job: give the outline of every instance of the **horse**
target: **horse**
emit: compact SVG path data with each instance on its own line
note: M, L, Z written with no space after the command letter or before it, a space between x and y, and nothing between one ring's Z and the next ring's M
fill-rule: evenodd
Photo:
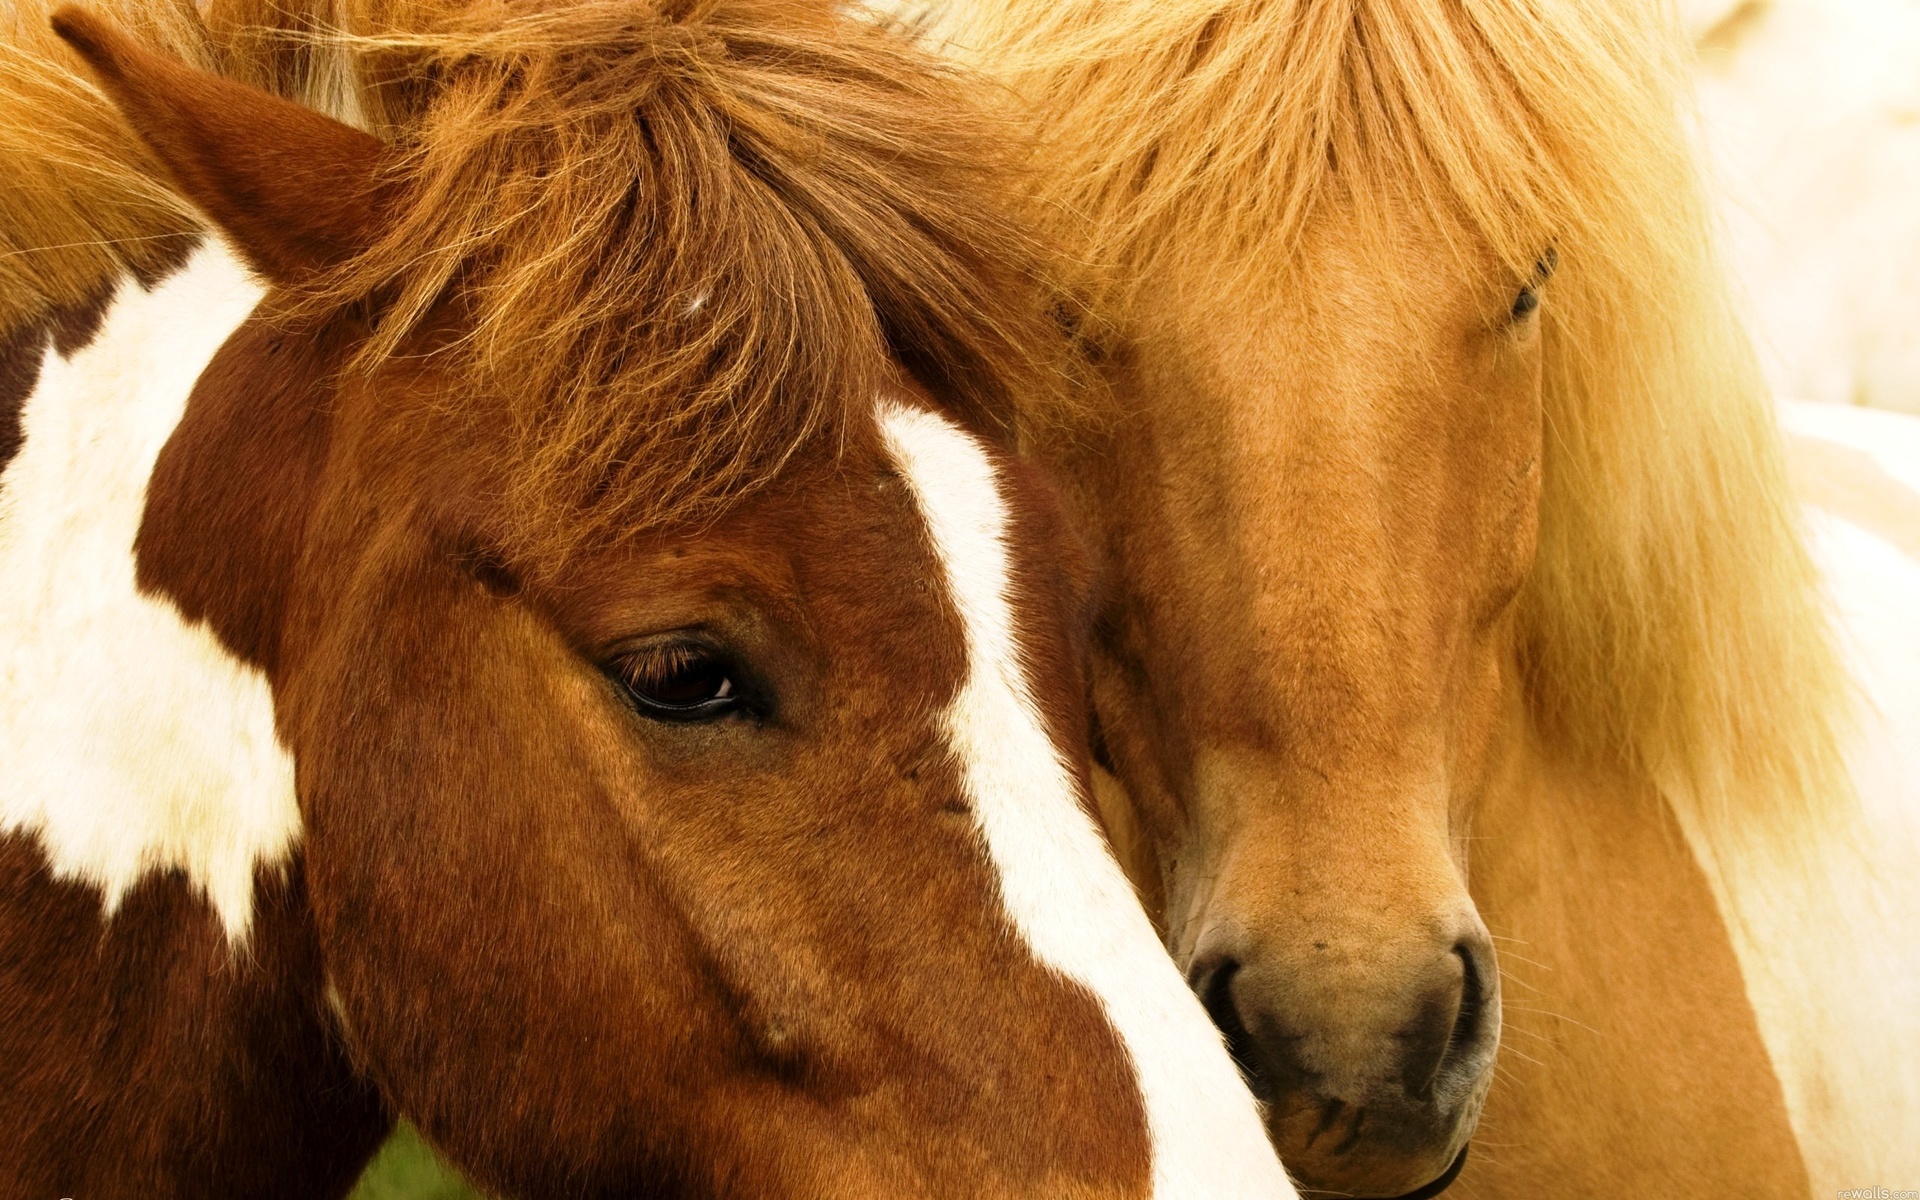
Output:
M1686 118L1690 52L1673 16L1657 3L1397 0L964 0L927 17L926 38L1000 81L1034 141L1023 179L1035 216L1078 277L1076 327L1109 392L1092 416L1027 405L1023 437L1059 479L1109 578L1091 651L1096 793L1129 872L1263 1100L1275 1145L1304 1192L1350 1195L1591 1196L1723 1190L1775 1198L1920 1179L1920 834L1912 425L1898 474L1880 432L1815 458L1853 515L1810 519L1791 485L1775 411L1726 285ZM1905 512L1906 541L1846 523Z
M1294 1196L1218 1034L1167 958L1087 807L1081 645L1089 577L1048 483L1010 449L1010 397L1061 380L1048 289L982 167L999 137L956 78L890 32L813 4L576 2L429 8L373 46L391 85L431 91L421 126L393 143L207 70L226 54L186 6L130 5L142 34L73 7L52 16L65 51L16 8L0 106L8 166L0 574L0 1196L340 1196L399 1116L479 1185L500 1196Z

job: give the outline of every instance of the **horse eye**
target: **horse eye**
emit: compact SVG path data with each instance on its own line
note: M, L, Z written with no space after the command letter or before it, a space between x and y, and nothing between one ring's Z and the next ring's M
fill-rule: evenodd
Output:
M709 648L691 643L674 643L633 651L612 663L611 673L644 716L664 721L693 722L717 719L739 710L743 699L732 668L725 658Z
M1541 304L1540 289L1553 274L1558 264L1558 254L1554 248L1548 247L1536 262L1531 279L1519 292L1511 307L1511 316L1516 321L1524 319L1536 311Z

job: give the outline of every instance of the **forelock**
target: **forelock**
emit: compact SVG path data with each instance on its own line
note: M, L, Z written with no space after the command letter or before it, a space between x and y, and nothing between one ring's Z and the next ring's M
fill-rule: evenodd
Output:
M357 18L362 29L347 45L360 62L374 119L392 139L393 219L377 242L300 298L304 307L377 309L377 330L357 366L373 370L397 354L429 353L443 378L506 425L498 444L507 536L554 546L605 538L661 522L703 522L778 475L795 454L831 448L850 410L867 411L891 370L902 364L958 411L991 427L1008 425L1014 395L1059 387L1060 345L1035 247L1000 204L1007 138L976 102L971 85L888 28L824 5L747 3L649 4L596 0L559 6L510 2L390 5Z

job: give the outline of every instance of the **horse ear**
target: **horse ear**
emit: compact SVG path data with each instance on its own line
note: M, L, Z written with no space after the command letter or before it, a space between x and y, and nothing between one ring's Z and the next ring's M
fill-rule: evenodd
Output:
M304 107L194 69L147 49L114 25L78 8L64 7L51 18L55 31L84 58L135 131L152 149L180 191L211 218L265 276L285 283L341 260L367 245L378 231L382 209L379 167L385 147L377 138Z

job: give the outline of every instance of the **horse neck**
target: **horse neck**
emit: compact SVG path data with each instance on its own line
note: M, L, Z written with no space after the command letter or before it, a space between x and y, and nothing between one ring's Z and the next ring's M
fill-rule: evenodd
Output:
M278 1192L293 1160L325 1190L342 1190L385 1122L320 1022L320 970L294 851L299 831L290 760L277 741L266 678L141 582L135 550L153 467L207 361L258 301L261 292L224 246L208 242L163 280L106 280L96 302L13 331L0 353L9 434L0 482L0 759L9 764L0 802L0 1006L17 1016L0 1033L1 1193L196 1195L254 1177L261 1192ZM176 1162L177 1177L123 1177L134 1144L160 1136L194 1147ZM76 1161L92 1164L54 1181L29 1174ZM92 1071L102 1077L76 1091L71 1080Z
M1471 817L1468 887L1495 940L1503 982L1502 1068L1481 1121L1482 1139L1525 1149L1475 1162L1469 1173L1476 1187L1498 1196L1570 1189L1574 1194L1605 1193L1628 1158L1657 1175L1684 1160L1693 1179L1749 1179L1756 1195L1805 1195L1806 1177L1782 1093L1714 889L1668 804L1644 773L1570 761L1532 726L1517 686L1512 687L1494 772ZM1580 1150L1626 1112L1666 1110L1669 1104L1686 1106L1688 1122L1636 1121L1636 1145L1629 1150L1596 1157ZM1657 1080L1645 1067L1648 1045L1667 1059Z

